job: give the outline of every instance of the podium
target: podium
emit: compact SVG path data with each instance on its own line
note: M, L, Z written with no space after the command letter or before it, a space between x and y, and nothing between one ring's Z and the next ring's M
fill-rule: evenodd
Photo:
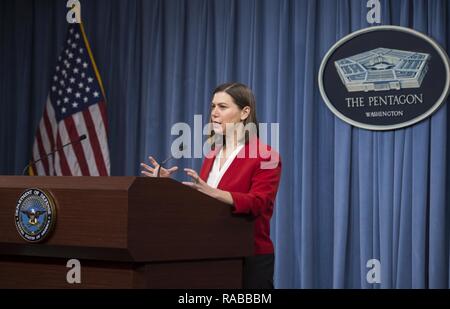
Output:
M169 178L119 177L52 177L0 176L0 288L242 288L243 257L253 255L253 221L247 216L232 214L231 207ZM30 188L44 189L53 196L56 206L56 223L50 236L41 243L29 243L21 237L15 225L15 208L20 194ZM66 263L73 258L80 262L79 272L81 283L68 283L67 275L72 269Z

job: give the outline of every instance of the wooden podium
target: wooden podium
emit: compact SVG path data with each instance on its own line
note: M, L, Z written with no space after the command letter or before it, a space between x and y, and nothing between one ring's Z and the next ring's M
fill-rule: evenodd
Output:
M168 178L120 177L52 177L0 176L0 288L237 288L242 287L243 256L253 255L253 224L249 217L233 215L229 206ZM15 226L14 215L17 201L22 192L30 188L41 188L51 193L56 203L56 224L51 235L42 243L29 243L21 238ZM81 264L81 283L69 284L65 278L70 269L65 264L71 259L78 259Z

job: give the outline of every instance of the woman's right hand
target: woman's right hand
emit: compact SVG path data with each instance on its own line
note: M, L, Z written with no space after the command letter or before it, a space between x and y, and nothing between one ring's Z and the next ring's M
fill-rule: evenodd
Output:
M149 160L152 166L148 165L144 163L141 163L141 166L144 170L141 171L141 174L148 177L157 177L158 170L160 166L156 160L151 156L149 156ZM168 169L161 167L160 173L159 177L171 177L172 174L177 171L178 168L179 167L175 166Z

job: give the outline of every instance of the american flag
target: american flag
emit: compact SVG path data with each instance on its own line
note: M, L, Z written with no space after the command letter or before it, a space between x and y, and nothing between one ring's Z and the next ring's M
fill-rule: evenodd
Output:
M36 133L33 148L33 162L43 157L43 160L35 164L33 172L38 175L87 176L110 176L110 164L107 137L107 116L104 91L82 24L73 24L69 26L64 48L58 59L55 71L51 81L51 86L43 116ZM74 143L59 150L47 158L44 156L70 142ZM82 135L88 136L84 141L78 141Z

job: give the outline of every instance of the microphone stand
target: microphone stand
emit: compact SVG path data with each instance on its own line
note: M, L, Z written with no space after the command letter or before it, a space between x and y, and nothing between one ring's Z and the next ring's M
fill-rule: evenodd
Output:
M174 158L173 155L171 155L162 162L161 163L158 168L157 172L157 176L155 177L159 178L160 176L160 171L163 165L166 164L166 163ZM179 147L179 151L183 151L185 148L184 144L182 142Z
M86 135L84 134L80 136L78 140L71 142L67 143L59 148L49 153L44 156L39 158L39 159L29 163L26 165L22 172L22 175L25 175L26 169L30 167L28 166L34 165L39 162L43 160L44 158L48 158L51 154L52 155L58 151L62 150L65 147L69 145L74 144L80 142L85 139L86 139Z
M160 176L160 172L163 165L172 159L173 159L173 156L172 155L166 159L160 164L158 168L157 175L156 177L159 178Z

